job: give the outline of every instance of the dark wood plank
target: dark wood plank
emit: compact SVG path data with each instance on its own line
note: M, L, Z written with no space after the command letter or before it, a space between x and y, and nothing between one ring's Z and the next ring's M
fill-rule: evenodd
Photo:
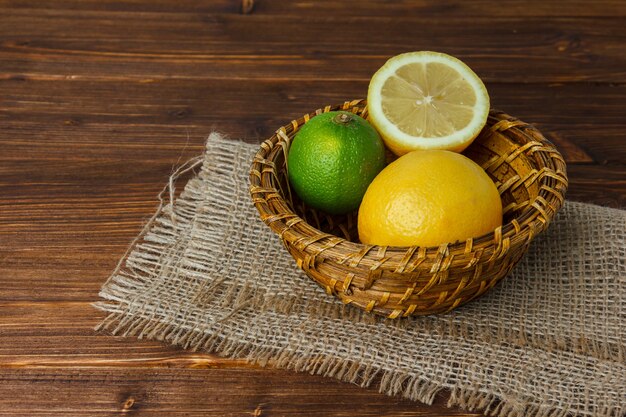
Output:
M426 49L446 52L465 60L486 82L566 82L597 81L621 83L626 82L626 60L622 47L626 40L626 29L621 18L603 17L600 25L597 18L532 18L451 17L445 16L349 17L326 15L296 19L292 16L178 13L143 13L138 16L123 12L44 10L33 13L29 10L9 9L3 13L3 24L0 28L0 51L4 58L0 78L20 77L124 80L130 78L148 81L175 78L202 80L211 79L267 80L367 80L389 57L405 51Z
M278 15L287 14L305 18L312 15L369 16L402 16L408 13L429 16L444 14L450 16L488 16L493 17L510 16L514 17L565 16L626 16L626 7L623 2L617 2L609 0L588 1L582 0L567 0L556 2L537 0L509 0L496 3L489 0L476 0L469 2L414 0L398 0L383 2L376 0L366 0L337 2L329 0L313 2L306 0L291 0L287 2L278 0L253 0L253 13ZM55 1L12 0L4 2L8 7L28 9L50 9L135 12L202 13L241 13L243 0L213 0L199 3L193 0L180 0L173 2L166 0L156 0L149 3L139 0L114 1L110 0L73 0Z
M435 16L439 15L469 17L485 16L496 17L537 17L548 16L552 17L565 16L626 16L626 8L624 4L618 4L608 1L591 2L582 0L567 0L560 2L550 2L538 0L508 0L495 3L489 0L468 1L464 2L446 1L406 0L382 2L375 0L369 0L354 2L349 8L339 2L331 1L312 2L305 0L284 2L259 0L255 8L255 13L294 14L298 16L322 15L373 16L402 16L406 15Z
M1 305L3 313L0 317L0 368L53 367L135 367L150 368L157 367L180 368L252 368L245 361L185 351L157 342L140 341L136 339L95 333L94 328L106 315L91 306L91 302L97 300L97 291L93 291L89 301L46 301L43 297L30 301L3 301ZM63 291L49 287L48 292L59 292ZM51 323L50 317L55 317Z
M21 161L39 159L62 165L67 157L66 146L73 146L72 162L86 164L104 162L113 163L136 159L140 153L143 161L170 162L173 156L185 157L201 150L201 139L216 128L230 136L254 143L269 137L275 129L293 119L322 106L367 96L367 82L321 81L259 81L243 85L237 80L208 81L200 84L194 80L165 80L154 84L133 81L31 80L0 80L3 99L0 103L0 122L6 135L0 161ZM626 100L626 85L594 84L505 84L487 83L493 106L536 125L561 148L568 163L592 162L601 164L626 161L626 144L619 140L626 128L626 120L623 116L623 104ZM30 176L38 174L21 163L5 174L19 179L27 170ZM63 175L64 170L50 169L40 175ZM36 147L32 146L33 139L44 139ZM190 147L180 154L189 141Z
M576 201L582 201L622 209L626 208L626 165L622 164L612 165L568 165L569 187L566 198Z
M409 401L387 397L372 390L365 390L350 384L343 384L328 378L298 375L290 372L269 370L263 372L247 369L177 369L107 368L87 369L62 366L47 368L0 368L0 406L3 416L109 416L127 415L174 416L294 416L334 416L339 417L358 416L468 416L476 414L446 409L443 405L444 400L440 397L433 407L423 407Z

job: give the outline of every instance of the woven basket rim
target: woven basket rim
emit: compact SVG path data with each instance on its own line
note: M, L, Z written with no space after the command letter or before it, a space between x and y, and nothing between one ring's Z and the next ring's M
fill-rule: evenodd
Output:
M304 250L309 245L315 246L325 239L332 240L332 244L327 245L321 252L318 246L314 252L320 257L344 262L346 253L358 253L360 257L359 261L365 261L369 258L375 263L381 256L370 256L371 253L385 253L388 269L394 269L405 255L419 250L426 254L442 253L462 255L470 255L478 246L483 251L495 255L502 250L502 241L507 239L509 247L525 244L546 228L558 210L562 207L568 183L565 164L562 157L554 145L535 127L498 110L491 109L488 122L493 122L489 128L502 131L513 129L528 139L527 144L534 143L523 152L544 153L533 158L537 162L539 191L533 201L517 216L492 231L485 234L462 241L427 247L411 246L389 246L367 245L323 232L308 223L291 209L280 192L271 186L268 173L274 165L269 157L278 151L287 152L284 146L284 140L289 140L287 136L315 115L330 111L343 110L357 112L366 110L366 100L359 99L332 106L325 106L277 129L275 134L263 142L254 157L250 171L250 193L254 204L266 224L283 239L293 244L300 244ZM261 196L269 190L273 190L272 198L276 204L270 204ZM293 226L298 224L308 226L304 232ZM531 137L527 132L532 132L536 138Z

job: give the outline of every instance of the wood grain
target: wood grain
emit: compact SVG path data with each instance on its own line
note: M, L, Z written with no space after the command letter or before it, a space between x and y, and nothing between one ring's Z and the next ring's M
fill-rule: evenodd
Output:
M599 0L591 2L584 0L570 0L559 2L536 0L508 0L495 3L489 0L475 0L471 2L415 0L396 0L382 3L376 0L363 0L350 4L332 1L289 0L290 2L255 0L253 13L267 15L287 15L305 17L312 15L367 16L388 16L393 17L402 16L408 13L430 16L456 16L469 17L480 16L499 17L522 16L527 17L550 16L573 16L577 17L588 16L602 17L626 15L626 6L623 2L608 0ZM143 12L191 13L205 14L227 13L234 14L243 12L242 7L243 1L229 0L215 0L199 3L194 0L179 0L175 2L167 0L155 0L148 3L142 0L71 0L42 2L35 0L4 0L7 8L62 10L72 10Z
M453 53L471 65L486 82L494 106L537 125L560 149L567 160L570 186L567 198L626 208L626 120L624 116L626 98L625 3L621 1L430 1L422 0L338 2L256 0L251 13L242 15L242 1L97 0L35 1L0 1L0 351L0 416L62 415L67 416L99 415L276 416L286 415L365 416L480 415L444 408L445 397L431 407L384 396L374 391L314 376L254 367L242 361L179 350L159 343L97 334L92 331L103 315L92 307L101 285L156 206L156 196L176 164L202 152L204 139L213 129L256 144L282 124L320 106L365 96L369 76L391 55L408 50L431 49Z
M202 140L212 129L217 128L231 136L255 143L270 136L276 128L316 108L366 96L367 82L254 82L242 89L239 82L230 80L199 83L189 80L172 80L151 84L130 82L40 81L6 81L0 81L4 99L0 104L0 120L7 135L0 161L24 160L45 155L45 162L61 164L65 157L65 147L70 144L80 151L80 158L87 162L95 160L114 163L147 151L151 162L171 162L172 155L186 157L200 151ZM536 124L546 136L560 146L568 163L594 162L599 163L622 162L626 159L624 147L615 147L606 137L617 139L622 136L626 123L621 106L626 100L626 86L576 84L528 85L487 83L493 106L507 111L528 122ZM114 96L104 102L98 97L114 89L124 90L125 96ZM43 136L47 139L34 148L31 140ZM232 110L246 108L244 118ZM171 98L166 102L157 100L162 94ZM188 141L190 147L180 154ZM17 178L24 172L15 172ZM154 129L162 136L155 136ZM49 96L41 96L43 90ZM24 165L23 170L32 169Z
M9 388L0 399L0 408L5 416L61 415L66 416L103 415L206 416L317 416L355 416L355 411L351 406L351 402L366 402L368 407L358 410L359 416L468 416L473 414L444 408L444 398L439 398L432 407L417 407L413 402L387 397L372 390L365 390L350 384L343 384L327 378L294 374L285 371L241 369L185 369L105 368L87 369L60 367L31 369L0 369L0 384Z
M238 14L155 13L143 12L138 16L132 13L115 11L74 11L41 9L36 13L22 9L6 9L0 31L3 41L0 45L5 72L24 77L55 79L115 80L136 79L145 81L169 79L308 80L368 81L371 76L390 56L409 50L431 49L452 54L464 60L487 82L565 82L598 81L621 83L626 81L626 61L622 52L626 36L622 17L603 17L600 25L597 18L573 17L528 18L512 17L497 19L473 16L469 25L467 17L379 16L352 16L328 15L307 17L306 24L288 15ZM42 26L47 30L46 37L36 36Z

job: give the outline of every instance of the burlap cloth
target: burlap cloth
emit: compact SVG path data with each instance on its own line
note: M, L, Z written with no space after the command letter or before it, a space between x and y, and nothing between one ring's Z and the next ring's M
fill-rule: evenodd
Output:
M201 167L172 205L168 196L101 291L97 307L110 313L100 327L116 334L161 340L188 349L246 358L255 363L324 375L366 386L377 383L381 392L430 403L441 389L451 391L449 404L500 416L620 416L626 414L626 244L625 239L626 211L568 201L547 232L538 237L513 273L483 297L449 314L392 321L370 315L332 299L300 271L277 237L260 220L248 194L248 169L256 146L225 140L215 133L208 140L204 157L192 162Z

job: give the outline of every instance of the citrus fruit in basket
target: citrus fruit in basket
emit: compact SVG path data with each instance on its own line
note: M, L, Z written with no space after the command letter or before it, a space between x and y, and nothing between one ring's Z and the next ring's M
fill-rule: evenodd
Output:
M300 198L309 206L331 214L344 214L357 209L369 184L385 166L385 150L384 145L377 131L364 119L352 113L340 111L323 113L312 118L298 131L291 144L288 155L287 166L289 182Z
M386 145L398 156L414 150L443 149L460 152L470 144L485 125L490 106L488 93L482 81L468 66L458 59L446 54L427 51L420 51L401 54L391 58L376 72L370 81L367 98L369 120L380 133Z
M358 231L361 242L366 244L396 246L433 246L479 236L492 231L502 223L502 206L500 197L495 185L483 169L470 159L460 154L443 150L413 151L399 158L383 169L370 185L359 208L358 219Z

